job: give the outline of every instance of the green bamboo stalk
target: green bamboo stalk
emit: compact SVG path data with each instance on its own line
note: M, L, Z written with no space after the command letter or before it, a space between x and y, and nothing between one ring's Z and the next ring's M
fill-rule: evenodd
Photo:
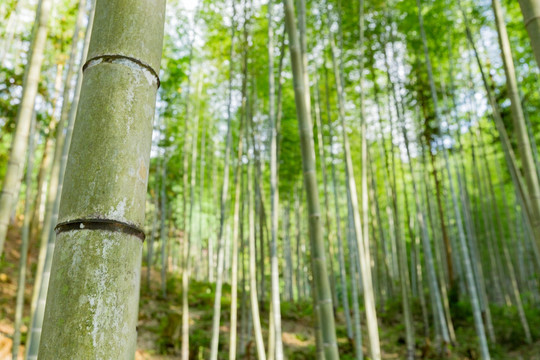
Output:
M446 149L443 144L439 144L442 149L448 179L450 187L451 196L456 218L463 261L467 283L473 309L474 320L480 348L481 355L483 359L490 359L484 327L482 320L476 285L474 281L472 266L466 241L460 212L454 188ZM435 87L433 73L427 43L422 14L422 8L420 0L416 0L417 5L419 22L428 76L437 124L439 127L442 120L439 111L436 88Z
M329 34L330 48L338 98L338 108L339 120L341 127L341 134L343 145L345 161L345 173L353 214L353 221L357 244L356 246L360 263L360 274L364 289L363 293L367 322L370 353L372 358L376 360L381 358L377 319L373 289L370 262L369 249L363 239L364 234L363 227L369 224L363 224L361 219L355 178L352 160L349 140L346 128L345 117L345 95L341 81L342 75L339 70L335 55L335 48L333 34Z
M296 0L296 4L298 9L298 19L297 23L298 27L298 37L300 49L302 63L302 67L304 71L303 75L305 87L303 90L307 109L307 113L311 119L311 104L310 87L308 67L307 39L306 12L306 0Z
M164 299L167 294L167 266L168 262L167 251L167 244L168 238L166 232L166 226L167 210L166 190L167 168L167 156L166 152L163 156L163 160L161 177L160 204L160 211L161 215L160 222L160 231L161 253L161 295Z
M358 275L359 269L357 265L357 242L354 225L353 212L350 196L350 192L347 188L347 204L348 208L347 215L347 240L349 252L349 272L351 276L351 290L353 314L354 330L354 341L355 355L357 360L362 360L363 358L362 336L360 318L360 312L358 300L359 296L358 291L358 286L361 282L359 274Z
M528 189L523 182L522 175L517 165L517 162L508 135L495 99L490 89L486 75L478 54L477 48L472 35L466 14L461 7L460 9L463 15L467 38L472 48L479 69L481 74L482 80L492 112L495 124L500 137L502 146L506 161L509 170L515 187L518 192L520 200L524 204L525 213L534 238L536 242L536 246L540 248L540 194L535 186L531 186L531 178L537 174L530 174L530 167L526 176Z
M35 32L28 55L28 61L25 72L21 100L18 111L16 123L17 124L11 145L9 159L3 183L2 191L0 197L0 256L2 256L3 250L12 209L18 197L18 190L22 181L19 177L21 170L24 166L26 150L27 150L29 132L40 76L41 68L44 57L44 52L47 38L49 17L52 4L52 0L40 0L36 13L35 26Z
M347 335L352 342L353 336L353 331L350 313L349 300L347 281L347 275L345 265L345 261L344 250L341 227L341 218L339 208L338 185L336 177L336 169L334 152L330 150L331 161L330 159L331 166L332 186L333 194L334 212L336 220L336 233L338 244L338 260L342 290L342 295L343 309L346 323ZM324 63L323 67L324 71L326 102L326 114L329 127L329 145L332 150L333 147L333 127L331 116L331 112L329 90L328 77L326 65L326 58L324 55L323 59ZM323 143L322 138L322 133L321 135L321 143ZM318 97L316 101L321 101ZM322 125L318 128L320 128L322 132Z
M458 178L459 192L462 198L463 215L464 215L466 235L469 240L470 254L473 272L476 281L482 315L489 339L493 343L495 343L495 335L486 290L482 265L478 249L478 240L474 222L472 219L469 192L467 185L467 172L464 159L460 156L455 156L454 164L456 176ZM449 36L448 46L449 54L449 76L450 84L451 106L450 114L455 120L457 124L461 126L462 119L460 120L457 112L458 106L455 95L453 68L452 43ZM459 130L456 135L459 155L464 151ZM445 92L443 89L443 98L447 103ZM478 188L480 188L480 181L477 181ZM474 147L470 146L473 153L474 153ZM476 168L473 172L478 170Z
M248 199L247 194L246 171L242 171L242 178L240 182L242 187L242 199L240 213L240 222L239 226L240 238L240 254L241 276L241 287L242 293L240 307L241 312L239 346L239 355L243 356L245 353L247 340L248 314L247 303L248 303L246 287L246 271L245 260L246 256L245 251L245 233L244 224L246 208Z
M407 151L409 158L409 171L412 177L413 193L417 210L416 214L419 230L416 234L414 230L415 220L410 214L408 195L406 187L404 168L400 173L404 191L405 218L411 243L411 260L410 279L407 267L407 249L404 240L397 243L398 253L398 266L403 266L403 270L400 270L400 279L402 284L406 284L406 288L412 287L413 296L419 296L421 305L424 324L424 333L429 335L429 324L427 320L427 305L425 300L421 270L419 242L420 238L425 239L427 232L425 221L418 221L419 210L417 201L418 195L415 185L415 177L410 167L411 163L410 155ZM390 90L388 96L388 104L393 103L396 115L405 141L406 148L408 151L408 140L404 123L405 112L402 99L398 100L396 87L400 86L400 81L392 79L388 57L385 50L384 55L387 77ZM414 358L415 354L414 325L411 320L409 295L407 290L402 289L403 304L406 324L407 354L408 358ZM440 307L436 296L432 297L433 308L435 315L435 322L445 324L439 311ZM392 197L396 197L395 193L396 185L394 145L391 149L392 159ZM390 125L390 142L393 146L393 127L392 114L389 109ZM393 26L390 35L390 47L393 54L395 54ZM447 316L446 323L451 341L453 332L451 322ZM431 261L431 249L426 249L425 256L426 262ZM398 211L397 198L393 209L396 216L396 223L400 224L397 218ZM428 283L432 286L432 272L428 268ZM384 136L381 130L381 135L384 144ZM390 12L387 17L390 19ZM436 293L432 291L430 295Z
M208 280L211 284L215 282L215 264L214 257L215 259L214 250L215 247L214 242L214 233L210 232L207 243L208 257L208 262L207 266L208 274ZM211 179L216 179L217 173L217 162L215 154L217 143L213 143L211 147L210 156L211 154L210 161L212 171L211 175ZM212 199L215 204L218 200L217 199L217 181L212 181L212 187L211 191L212 195ZM216 235L219 230L219 222L216 221L216 227L215 231Z
M243 155L242 144L239 144L239 154L237 163L237 167L235 171L235 199L233 223L232 246L232 257L231 266L232 270L231 285L231 303L230 326L229 357L231 359L236 359L237 351L237 326L238 298L238 264L239 242L240 214L240 206L243 201L241 197L243 186L243 167L240 160L242 155Z
M309 230L311 241L312 270L315 286L317 302L322 333L323 347L326 360L339 359L335 330L334 316L327 272L322 229L320 218L319 200L315 164L315 158L312 128L312 122L307 101L305 94L309 85L305 83L306 71L302 63L302 53L294 15L292 0L284 0L286 26L289 37L289 45L293 74L294 90L301 146L304 180L306 192L309 216Z
M136 331L142 246L145 198L147 183L155 98L159 82L157 75L161 56L166 1L153 2L120 0L108 1L97 0L88 60L83 68L85 73L67 166L57 228L58 237L51 272L51 279L39 355L41 359L82 358L133 359L136 348Z
M404 319L406 330L407 359L411 360L415 358L415 342L414 325L412 318L410 303L410 297L409 288L418 288L417 285L411 285L409 274L407 267L407 251L405 241L401 241L398 245L398 255L401 260L399 264L401 273L405 275L401 278L402 296L404 315ZM413 192L417 209L419 204L417 197L417 192L414 172L412 166L412 160L410 156L408 137L405 128L403 119L399 119L400 123L400 129L405 142L407 158L409 167L409 171L412 179ZM416 241L411 224L413 220L410 214L406 183L404 176L404 171L401 171L402 184L405 197L404 202L409 233L411 244ZM411 274L416 274L415 268L411 269ZM421 225L421 221L417 222ZM419 292L423 292L422 288Z
M239 139L237 151L236 164L234 179L235 196L233 220L232 245L232 256L231 265L232 269L231 290L230 336L229 347L229 359L236 359L237 333L237 314L238 280L238 253L240 218L240 205L243 199L241 199L243 175L242 157L244 153L243 149L244 139L244 125L247 117L246 110L247 72L247 48L243 55L243 66L242 91L242 115L240 120Z
M319 160L321 168L323 184L324 206L325 212L323 230L325 231L325 235L328 239L328 244L329 264L330 274L329 278L333 299L334 313L339 306L339 301L337 296L335 276L334 265L334 253L332 243L333 237L331 233L330 212L328 184L326 165L326 154L324 145L323 130L321 116L319 85L317 70L317 68L314 73L315 79L314 90L315 112L315 125L317 129L317 140Z
M275 336L275 360L283 360L284 356L281 327L281 311L280 300L279 277L279 268L277 254L277 243L279 220L279 204L278 181L277 156L277 125L274 110L274 79L273 58L274 54L273 35L273 25L272 0L268 1L268 56L269 78L269 101L268 114L271 131L270 162L271 211L271 237L270 246L271 268L271 299L273 318L272 317ZM274 354L269 349L272 359Z
M193 211L195 204L195 193L197 174L197 168L196 164L197 160L198 138L199 132L199 116L200 97L202 89L202 82L199 78L198 82L197 99L197 104L193 118L193 131L191 149L191 166L190 183L189 187L190 191L189 219L184 219L184 241L182 253L184 267L182 273L182 341L181 348L182 360L188 360L190 352L189 347L189 305L188 300L189 296L189 284L191 273L191 249L194 236ZM187 193L187 186L184 186L184 193ZM184 172L187 176L187 167L185 167ZM183 155L187 158L187 152ZM187 136L185 139L187 143Z
M477 144L478 138L477 134L482 134L479 130L480 122L474 131L470 131L471 160L473 172L473 178L477 186L479 202L479 212L481 220L481 224L487 249L487 253L489 258L489 268L495 267L495 271L487 271L491 279L490 293L493 294L496 302L503 297L500 282L500 277L498 273L498 263L495 259L492 245L495 241L493 231L494 227L490 220L492 219L491 212L491 208L487 202L486 190L484 190L484 184L488 175L483 173L482 169L487 168L487 161L482 162L484 166L480 167L477 161L476 148L480 147L479 159L486 159L485 148L485 143ZM477 106L474 97L469 97L469 104L471 107L473 116L472 121L478 121L478 119L473 115L477 113ZM490 337L490 341L495 342L494 332L490 323L486 321L486 326ZM469 67L468 71L469 81L469 86L473 87L472 74ZM490 309L486 307L487 312Z
M232 115L231 111L232 93L233 66L234 62L233 59L236 34L236 11L235 0L231 3L233 9L231 31L231 44L229 54L229 69L228 92L227 119L227 132L224 158L223 179L221 194L218 240L217 247L217 256L216 287L213 311L211 348L210 360L217 360L218 355L219 333L219 329L221 310L221 303L224 255L224 228L227 217L229 180L230 162L230 155L232 139ZM213 273L210 280L213 280Z
M199 241L197 267L202 268L204 267L203 250L203 228L204 208L203 204L205 188L205 172L206 162L205 158L207 149L206 144L207 129L204 125L201 130L202 132L200 150L201 155L200 159L199 182L200 180L199 193L199 212L198 233ZM198 271L196 275L198 281L202 281L204 273L203 271ZM208 125L213 125L210 121Z
M437 231L435 231L435 219L432 215L432 207L430 195L430 182L427 173L427 163L425 157L424 150L422 153L422 165L425 191L420 193L424 195L422 201L426 206L427 220L430 224L431 233L434 241L434 254L436 263L441 264L436 269L439 282L440 282L441 296L444 312L447 319L451 319L448 297L448 289L443 267L444 263L441 256L440 246L436 245L441 243L437 239ZM419 289L424 323L428 323L427 318L427 305L423 299L424 292L423 285L421 285L422 279L421 268L419 271ZM449 335L452 341L455 341L455 335L453 325L450 321L449 324ZM417 257L420 258L419 248L417 250ZM429 327L424 332L429 335Z
M18 2L14 5L15 7L8 16L7 23L1 45L0 46L1 51L0 60L0 65L4 68L4 61L7 55L11 53L13 40L15 33L17 21L19 17L19 13L21 6L21 2Z
M458 180L458 191L461 197L461 203L463 210L463 214L465 233L469 243L471 263L479 298L478 299L488 336L494 342L495 337L493 332L491 314L486 299L485 285L484 281L482 265L478 252L476 230L472 218L469 193L467 185L467 172L463 157L459 156L454 156L454 171ZM449 38L448 44L449 56L449 79L451 104L448 101L444 87L444 82L441 78L441 83L443 98L443 104L451 108L449 110L450 117L460 126L463 121L459 119L458 112L458 104L455 96L455 92L453 68L453 56L451 39ZM461 138L461 132L457 130L456 135L458 153L462 153L464 150ZM445 305L445 311L448 309ZM442 78L442 71L439 70L441 74ZM444 283L442 287L444 290Z
M265 248L266 250L265 239L269 238L268 233L266 211L264 200L265 199L264 190L261 184L264 172L264 162L261 154L263 149L261 135L261 130L252 126L251 136L253 144L255 167L255 182L254 186L255 190L255 197L256 219L258 219L258 239L259 243L256 247L259 253L257 268L259 272L257 284L259 285L258 297L259 301L259 308L264 309L266 301L266 263ZM252 100L249 104L249 122L254 125L254 112L256 108L256 88L255 77L252 77L252 93L251 98ZM247 41L247 32L246 34L246 43Z
M265 360L266 357L260 320L259 307L257 292L256 275L256 262L255 239L255 220L253 182L252 169L253 165L249 163L247 171L247 176L248 190L247 194L248 198L249 230L249 274L250 284L249 288L250 294L251 310L255 339L257 354L259 360Z
M24 219L21 234L21 244L17 292L16 299L16 304L13 341L12 350L12 359L18 359L18 354L20 342L21 334L22 317L24 302L24 293L26 281L28 247L29 243L30 217L32 210L32 177L34 157L35 138L36 116L34 111L34 113L29 131L29 141L27 157L26 176L25 183L26 187L24 215Z
M535 0L519 0L519 4L521 8L522 13L525 27L529 35L531 44L538 65L540 68L540 3Z
M296 296L294 298L295 302L302 298L302 292L301 286L302 284L300 280L301 276L301 259L300 255L301 241L301 210L302 212L301 203L302 203L301 198L303 193L298 191L298 187L296 184L294 187L294 193L295 225L295 236L296 240L295 253L295 257L294 282L294 288ZM319 314L314 314L317 316Z
M442 311L441 297L439 293L439 288L435 274L432 253L427 230L427 226L423 212L420 206L419 190L417 189L416 178L412 167L408 136L406 131L402 112L398 104L394 82L391 81L388 60L385 52L385 63L387 70L388 82L391 88L391 92L394 105L398 119L400 130L404 140L407 158L408 169L412 179L413 196L416 209L416 216L419 227L420 235L423 241L424 255L427 266L431 300L434 308L433 311L441 326L444 340L448 342L448 327ZM407 351L407 359L414 359L415 355L414 326L409 302L410 296L409 292L410 284L410 279L407 264L407 253L404 239L397 243L403 306L405 318ZM409 212L407 192L404 177L404 171L401 172L405 196L406 215L409 220ZM408 226L411 242L416 241L409 221L405 221L409 224ZM393 165L393 170L392 179L394 183L393 188L397 186L395 183L395 166ZM390 135L392 138L393 130L393 122L390 118ZM397 215L397 202L394 209ZM392 162L394 165L394 158Z
M524 310L518 285L515 271L509 251L506 237L501 237L501 246L505 263L509 277L511 288L511 293L513 294L516 308L525 334L525 339L528 344L532 344L532 338L527 318ZM503 219L510 219L510 215L508 207L508 203L501 172L500 166L498 161L494 161L496 166L496 171L501 191L501 195L503 203ZM510 230L510 239L513 244L517 243L516 233ZM502 227L503 223L502 218L499 222L499 226Z
M147 291L151 291L151 270L153 265L154 255L154 240L156 235L157 229L157 224L159 212L159 198L158 194L159 184L157 180L157 174L160 174L159 164L157 164L156 174L155 179L154 200L154 209L153 214L152 229L150 235L148 240L147 238L147 258L146 281L146 285Z
M53 233L52 229L56 223L57 207L55 210L55 202L59 195L58 189L59 185L59 174L63 153L64 142L65 140L64 130L68 125L66 124L71 107L71 103L69 99L72 88L71 84L73 76L76 72L76 61L78 46L79 32L86 14L86 0L80 0L79 3L77 17L75 27L72 38L72 45L70 51L69 59L65 69L66 71L63 89L60 116L57 121L56 130L56 138L52 166L50 173L49 186L47 196L45 216L42 229L41 238L41 248L45 250L49 237ZM38 264L38 274L41 275L42 268L44 263L44 256L40 256ZM80 64L85 54L81 54ZM36 276L36 280L41 280L41 276ZM40 286L35 289L39 290Z
M393 252L392 250L401 235L400 228L394 224L399 223L398 219L397 204L397 195L395 191L395 176L391 177L390 175L388 158L385 146L386 140L382 128L382 115L379 97L379 93L374 70L372 71L374 88L374 98L376 103L379 134L380 141L378 141L380 153L380 157L384 162L384 167L386 176L383 176L383 184L386 194L387 201L385 205L385 210L387 215L390 239L390 244L382 243L383 254L384 258L383 262L388 279L387 284L387 293L390 298L394 292L393 288L394 276L393 266L390 263ZM394 158L392 150L392 160Z
M293 271L292 252L290 234L291 221L290 206L290 198L284 210L284 223L283 256L285 260L285 267L284 271L285 283L284 287L285 295L287 301L292 302L294 298L293 293Z
M75 92L67 118L67 124L61 121L68 108L67 103L68 92L64 87L64 94L66 98L63 103L59 122L57 128L55 150L49 183L49 191L47 198L47 208L41 235L40 256L34 286L31 308L31 329L26 348L26 358L33 359L37 357L39 348L49 282L56 237L54 233L54 225L57 221L64 176L69 148L71 141L82 84L82 71L78 70L75 88ZM88 52L94 16L95 12L93 7L89 14L84 43L80 55L79 64L83 64ZM68 70L67 78L70 71L73 71L76 46L72 45L69 67L73 70ZM83 14L78 14L76 30L73 35L74 42L78 37L78 29L81 25ZM63 129L66 125L66 133L63 137Z
M41 0L36 11L35 30L28 56L28 63L26 67L23 83L23 87L19 109L17 115L17 124L11 145L10 154L2 189L0 197L0 257L3 251L12 209L18 197L18 190L22 181L19 177L21 170L24 166L25 156L28 144L28 138L39 80L47 38L49 17L52 4L52 0Z
M44 199L47 194L47 175L50 169L53 146L53 135L57 127L58 121L58 117L54 115L57 111L62 83L63 64L59 62L57 65L57 71L54 86L54 93L52 103L53 113L47 129L47 134L43 151L43 155L40 164L37 177L37 189L36 200L30 226L30 239L36 239L37 235L40 230L44 215ZM41 252L41 248L45 249L47 246L40 246L40 257L44 260L44 250ZM44 262L41 259L41 265Z
M503 11L499 0L492 0L493 8L495 16L500 47L502 52L502 56L506 78L506 83L511 104L510 108L513 120L515 137L517 137L518 148L521 159L521 163L530 201L534 223L535 231L540 232L540 183L528 133L520 97L511 50L510 44L505 24ZM537 59L540 65L540 3L526 0L520 0L520 4L526 15L528 6L533 13L534 11L536 19L525 20L529 22L528 29L534 48ZM540 236L535 240L540 248ZM529 11L527 16L531 16Z
M386 301L388 297L388 293L387 289L388 285L388 271L386 260L386 246L387 240L383 225L384 223L381 215L380 206L376 191L377 187L376 173L373 167L375 161L373 161L370 154L370 160L367 162L370 164L369 171L371 183L370 192L371 200L373 204L375 214L375 218L372 220L374 228L379 231L378 232L379 239L378 246L381 250L376 253L380 253L377 257L378 266L376 266L380 272L378 284L379 301L380 307L384 311Z
M370 251L369 230L369 207L368 203L369 199L368 188L368 160L367 125L364 109L364 59L365 55L364 46L364 22L364 0L359 0L358 5L359 10L358 17L358 23L359 35L358 39L359 57L358 57L360 77L359 82L359 107L361 139L361 191L362 215L363 233L362 238L364 243L364 247L366 267L370 268L370 275L373 271ZM374 318L376 322L376 314L370 314L370 310L368 307L367 314L368 331L371 339L374 333L373 327L377 324L372 323ZM340 21L340 73L343 78L344 74L343 66L343 46L341 38L342 26ZM373 285L365 283L365 278L363 282L367 288L367 291L373 291ZM371 353L374 354L374 343L370 341ZM374 298L374 293L371 300L375 303ZM341 81L342 87L345 81ZM341 19L341 10L339 16ZM376 358L378 356L372 355Z

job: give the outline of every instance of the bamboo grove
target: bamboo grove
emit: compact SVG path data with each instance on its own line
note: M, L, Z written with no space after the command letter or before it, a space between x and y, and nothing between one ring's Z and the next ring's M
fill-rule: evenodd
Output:
M449 359L506 359L540 353L540 250L540 164L536 142L540 140L540 3L534 0L431 0L377 1L169 0L0 0L0 50L0 339L10 339L7 353L0 345L0 357L22 359L143 359L140 339L148 308L161 304L162 353L181 359ZM307 328L299 319L302 312L309 316ZM300 353L298 342L313 345ZM291 341L292 334L309 340Z

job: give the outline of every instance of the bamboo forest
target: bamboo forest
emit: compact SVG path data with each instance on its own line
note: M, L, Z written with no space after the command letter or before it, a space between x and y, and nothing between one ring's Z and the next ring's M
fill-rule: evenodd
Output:
M540 0L0 0L0 359L78 360L359 359L540 360L540 92Z

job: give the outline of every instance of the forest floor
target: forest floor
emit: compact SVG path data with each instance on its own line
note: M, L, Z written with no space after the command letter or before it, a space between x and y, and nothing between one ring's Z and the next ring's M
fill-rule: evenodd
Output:
M135 360L163 360L180 358L181 336L181 277L176 274L168 274L166 299L161 296L160 275L158 271L151 271L151 289L145 289L146 268L140 272L143 276L138 327L138 348ZM507 307L491 307L498 344L489 348L493 359L540 360L540 309L526 309L535 343L525 345L524 338L515 310ZM429 359L474 360L480 358L476 349L476 338L469 303L455 302L451 307L458 346L449 346L445 354L440 354L436 346L424 337L421 312L419 304L414 304L414 314L416 334L416 354L418 359ZM0 360L11 359L11 352L16 288L20 241L16 231L11 230L5 245L5 258L0 264ZM293 303L283 301L281 310L284 346L288 360L315 359L315 341L313 331L312 305L310 301ZM207 359L209 354L214 295L214 285L206 282L191 281L189 292L190 318L190 359ZM383 359L405 359L405 339L400 302L389 302L379 314L379 327ZM224 284L223 291L221 317L219 359L228 359L230 303L230 285ZM343 313L337 312L337 333L341 359L354 359L354 346L347 338ZM256 350L253 341L247 341L243 347L237 347L242 359L256 359ZM29 322L29 306L32 288L30 278L25 289L25 301L24 324ZM266 344L269 313L267 306L261 309L261 320ZM38 251L36 246L31 246L29 264L33 273L36 266ZM25 324L22 329L22 343L26 338L28 328ZM367 355L366 338L364 333L364 351ZM239 329L242 317L239 309L238 314ZM242 294L240 290L237 303L241 304ZM18 354L25 353L22 345ZM241 334L239 330L238 337L240 343ZM364 322L362 328L366 329Z

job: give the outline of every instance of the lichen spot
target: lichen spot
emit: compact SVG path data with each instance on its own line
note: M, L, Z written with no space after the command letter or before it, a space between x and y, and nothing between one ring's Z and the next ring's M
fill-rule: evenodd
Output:
M139 165L138 174L139 179L144 183L146 183L147 175L148 172L147 169L144 159L141 158L139 161Z
M79 298L79 305L85 305L88 301L88 297L85 295L81 295Z
M114 219L124 219L125 214L126 210L126 198L122 199L117 205L112 207L106 215L107 218Z
M104 240L103 238L102 251L102 256L105 258L109 252L113 247L115 243L115 241L111 239L107 238L105 238Z
M148 70L145 68L143 68L143 73L147 81L150 86L156 83L156 79L152 73Z

